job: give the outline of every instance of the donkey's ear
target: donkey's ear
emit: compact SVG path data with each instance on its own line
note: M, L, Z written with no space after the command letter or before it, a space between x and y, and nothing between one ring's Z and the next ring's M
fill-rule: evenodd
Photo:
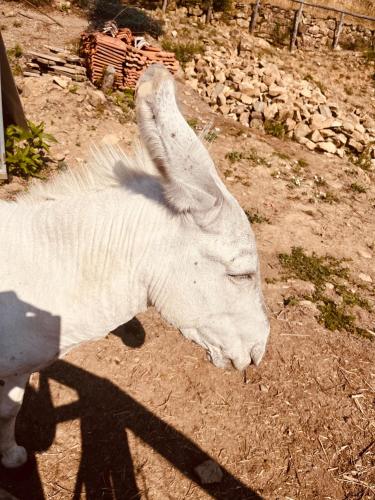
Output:
M186 122L178 108L176 101L174 80L169 72L164 66L156 64L149 67L143 74L139 81L136 93L136 103L137 119L142 139L154 163L164 180L164 187L165 195L169 203L179 212L200 212L209 210L215 206L220 206L223 200L222 184L217 174L212 160L203 144Z

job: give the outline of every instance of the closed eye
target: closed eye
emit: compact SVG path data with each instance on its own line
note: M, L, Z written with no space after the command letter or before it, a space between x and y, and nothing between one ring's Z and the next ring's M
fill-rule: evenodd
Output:
M254 279L255 275L255 273L244 273L242 274L228 274L228 275L232 280L237 281L251 280Z

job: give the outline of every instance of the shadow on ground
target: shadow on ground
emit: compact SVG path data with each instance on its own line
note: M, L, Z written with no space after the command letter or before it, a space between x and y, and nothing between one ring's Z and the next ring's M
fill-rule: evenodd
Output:
M41 373L38 392L28 386L23 407L18 419L17 433L19 442L27 447L30 453L30 459L27 465L17 470L11 471L0 468L0 486L21 500L41 500L45 498L34 454L48 449L53 443L57 425L62 422L79 419L81 426L82 455L73 493L67 492L67 497L75 499L83 498L83 488L88 500L101 499L112 499L135 500L142 497L137 484L126 432L130 430L193 482L199 484L198 479L194 472L194 467L211 457L184 435L160 419L146 408L109 381L85 371L65 361L59 360ZM218 499L260 499L262 498L222 467L224 478L219 485L199 485L212 497ZM144 329L137 319L133 320L113 333L121 338L126 345L136 348L143 344L145 337ZM49 380L54 380L76 391L79 399L71 404L54 408L49 388Z
M100 29L106 21L115 19L119 27L123 27L130 28L135 35L143 35L147 33L157 38L163 33L163 21L152 17L142 9L153 9L161 6L161 2L142 2L142 8L136 1L125 4L120 0L92 0L88 5L90 25L95 29Z

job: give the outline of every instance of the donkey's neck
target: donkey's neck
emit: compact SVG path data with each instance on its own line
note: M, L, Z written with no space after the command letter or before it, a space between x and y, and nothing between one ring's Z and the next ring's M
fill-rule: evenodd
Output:
M26 206L20 205L17 210L13 210L5 231L0 227L1 241L12 241L11 235L16 227L20 228L15 245L9 244L7 251L8 269L15 269L0 285L0 290L12 290L24 301L40 309L61 317L64 330L61 335L63 352L83 341L101 336L147 308L153 296L159 296L167 278L170 242L177 236L179 222L157 197L149 198L145 195L125 192L124 188L113 188L97 193L92 193L76 199L41 203ZM19 278L19 261L24 265L23 279Z

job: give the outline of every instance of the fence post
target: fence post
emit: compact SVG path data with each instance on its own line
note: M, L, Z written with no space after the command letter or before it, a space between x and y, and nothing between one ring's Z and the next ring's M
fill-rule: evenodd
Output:
M213 0L210 0L208 6L206 17L206 24L208 24L210 23L212 19L213 9Z
M5 180L8 178L5 160L5 148L4 127L3 115L2 102L1 79L1 67L0 70L0 180Z
M162 9L162 13L165 14L167 9L168 1L169 0L163 0Z
M250 28L249 32L253 34L255 30L256 22L260 4L261 0L256 0L256 1L253 8L250 24Z
M301 0L300 6L299 8L296 12L292 37L291 41L290 50L292 51L295 49L296 41L298 33L298 29L302 16L303 8L304 4L303 6L305 0Z
M336 49L338 45L340 36L343 28L344 14L345 13L341 13L339 22L336 28L333 45L333 49Z

